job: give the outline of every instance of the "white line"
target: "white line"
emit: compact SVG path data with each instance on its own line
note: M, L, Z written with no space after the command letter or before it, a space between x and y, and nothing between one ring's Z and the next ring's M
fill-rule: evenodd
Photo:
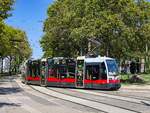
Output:
M101 96L107 97L115 99L123 100L126 101L133 102L141 104L142 102L149 103L149 101L145 101L138 99L137 99L126 97L119 96L107 94L94 92L85 90L77 89L71 89L69 90L78 91L84 93L96 95Z
M87 106L100 110L110 113L135 113L135 112L123 109L109 105L104 104L96 102L91 101L84 99L79 98L70 96L64 94L58 93L42 87L38 86L32 86L33 88L39 91L52 96L55 97L69 101L73 102Z

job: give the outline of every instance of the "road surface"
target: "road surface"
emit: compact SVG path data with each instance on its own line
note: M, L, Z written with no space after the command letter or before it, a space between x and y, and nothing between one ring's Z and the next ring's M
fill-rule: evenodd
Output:
M31 85L26 85L22 83L19 77L13 77L6 77L0 80L0 113L150 113L150 91L148 90L135 90L121 89L118 91L108 91L80 89L63 88L49 87L43 87Z

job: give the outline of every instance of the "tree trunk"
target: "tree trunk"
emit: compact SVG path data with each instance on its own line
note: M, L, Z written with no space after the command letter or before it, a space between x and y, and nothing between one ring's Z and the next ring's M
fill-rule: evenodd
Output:
M11 71L12 65L11 61L12 63L12 57L10 55L10 60L9 64L10 62L9 69L9 74L11 77Z
M3 57L1 58L2 60L1 65L2 67L1 68L1 72L3 75Z

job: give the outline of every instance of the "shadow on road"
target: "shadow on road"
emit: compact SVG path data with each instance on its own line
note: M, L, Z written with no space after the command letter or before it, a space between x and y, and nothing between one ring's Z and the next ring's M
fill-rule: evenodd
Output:
M18 88L12 88L0 87L0 95L5 95L9 94L16 93L23 91L22 89Z
M0 108L6 106L10 107L9 106L15 107L19 107L21 105L13 103L7 103L3 102L1 103L0 101Z
M150 102L142 101L140 102L147 106L150 106Z

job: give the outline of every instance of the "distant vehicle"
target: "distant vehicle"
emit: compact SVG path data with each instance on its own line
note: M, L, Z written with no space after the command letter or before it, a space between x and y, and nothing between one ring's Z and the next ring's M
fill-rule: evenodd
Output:
M118 72L118 67L115 59L106 57L94 56L78 56L76 60L74 59L65 58L61 57L57 57L45 59L37 60L29 60L26 64L26 74L23 74L23 81L27 84L35 84L43 86L49 86L64 87L83 88L102 89L113 89L117 90L121 87Z

